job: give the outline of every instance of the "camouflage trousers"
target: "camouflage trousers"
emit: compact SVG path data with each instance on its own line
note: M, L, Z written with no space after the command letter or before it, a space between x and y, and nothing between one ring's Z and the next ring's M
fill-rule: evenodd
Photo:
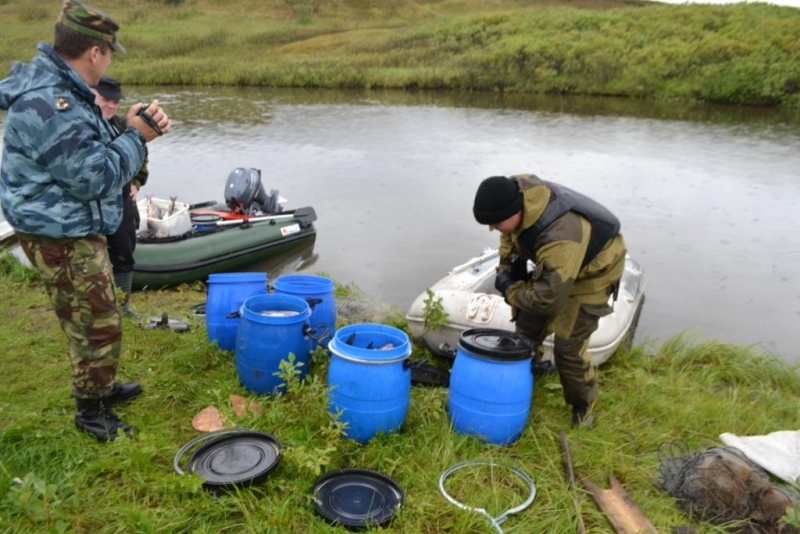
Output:
M597 398L597 385L596 370L591 364L591 358L587 351L591 334L597 330L600 318L611 313L614 309L607 303L613 291L613 285L596 293L570 297L564 310L552 319L524 312L520 309L516 322L516 331L533 339L536 351L535 358L540 359L544 351L542 343L549 333L554 333L554 361L562 385L565 402L571 405L587 403L592 404Z
M72 396L85 399L94 399L106 396L113 386L120 357L122 332L121 314L113 282L112 268L108 256L105 236L58 240L26 234L19 234L19 241L24 252L32 264L39 272L62 329L68 338L69 352L72 368Z

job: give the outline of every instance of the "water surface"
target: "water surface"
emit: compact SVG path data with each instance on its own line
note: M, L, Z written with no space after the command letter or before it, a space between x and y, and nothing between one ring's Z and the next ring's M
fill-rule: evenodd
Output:
M579 190L599 200L619 216L631 255L645 267L649 283L639 339L659 340L688 329L708 339L754 345L790 361L800 361L796 344L800 322L800 218L796 213L800 198L800 116L773 110L648 103L619 99L501 97L497 95L476 95L210 89L138 88L128 96L146 99L158 95L175 121L175 131L151 144L151 179L142 192L192 202L223 198L223 187L229 172L238 166L261 168L265 189L279 189L289 208L311 205L316 209L318 235L311 261L284 263L286 268L326 273L341 283L354 283L373 297L406 309L413 299L456 265L497 244L498 236L473 221L471 207L476 187L485 176L530 172Z

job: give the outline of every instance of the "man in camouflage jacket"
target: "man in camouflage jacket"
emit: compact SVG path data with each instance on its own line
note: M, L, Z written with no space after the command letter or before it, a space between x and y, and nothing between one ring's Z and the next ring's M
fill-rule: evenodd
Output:
M72 394L77 403L76 427L102 440L113 440L121 433L130 433L135 429L118 418L110 406L132 398L142 392L139 383L116 384L115 380L121 347L121 312L114 292L105 235L116 231L122 211L122 188L142 166L146 152L145 143L170 130L171 122L155 100L141 113L142 104L135 104L128 112L128 129L115 139L109 123L102 118L91 90L110 65L113 52L125 53L115 38L119 25L104 13L77 0L66 0L55 26L53 47L42 43L31 62L14 64L8 77L0 82L0 108L6 111L3 155L0 167L0 201L6 219L16 231L24 253L39 272L63 331L67 335L72 369Z
M587 353L590 336L597 328L600 317L610 314L609 296L615 295L624 270L626 248L617 218L595 201L562 186L544 181L533 175L517 175L509 178L501 176L489 177L481 183L476 194L473 212L477 221L501 232L499 252L500 260L495 286L511 307L517 332L531 338L540 359L544 337L554 332L554 357L566 403L572 406L574 426L590 427L594 421L588 410L597 398L596 376ZM529 259L534 265L533 273L527 273L525 265Z

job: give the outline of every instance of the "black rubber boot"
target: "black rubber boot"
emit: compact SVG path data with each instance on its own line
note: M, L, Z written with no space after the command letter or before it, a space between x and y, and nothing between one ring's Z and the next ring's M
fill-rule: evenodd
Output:
M534 377L557 372L557 368L552 360L541 360L537 361L534 359L531 365L531 370L534 376Z
M588 413L589 411L589 404L577 404L572 406L572 424L573 428L578 428L589 429L593 427L594 421L594 416Z
M76 399L77 409L78 410L75 416L75 423L77 428L95 437L100 441L113 441L122 433L131 436L136 430L136 428L120 420L116 414L101 400Z
M130 400L134 398L143 392L142 386L137 382L130 382L126 383L115 383L110 394L101 400L109 407Z
M124 299L122 305L122 311L125 316L138 320L139 316L137 313L130 309L130 298L131 294L133 273L129 272L127 273L118 273L114 274L114 281L116 286L124 292Z

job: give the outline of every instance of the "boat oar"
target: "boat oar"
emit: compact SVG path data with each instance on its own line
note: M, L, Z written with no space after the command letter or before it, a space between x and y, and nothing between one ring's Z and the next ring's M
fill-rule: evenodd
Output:
M276 215L256 217L252 217L244 219L224 220L212 223L217 226L224 226L247 225L258 222L271 221L278 221L286 219L295 219L302 225L308 225L316 220L316 215L315 210L311 207L303 207L295 210L282 213Z

